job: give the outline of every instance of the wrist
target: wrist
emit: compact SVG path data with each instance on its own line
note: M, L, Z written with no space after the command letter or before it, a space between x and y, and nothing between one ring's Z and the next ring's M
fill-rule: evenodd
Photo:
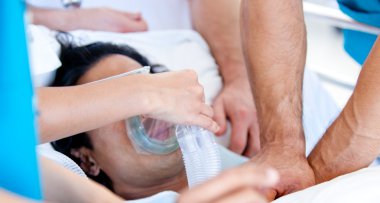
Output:
M258 155L260 155L266 157L283 157L283 161L296 161L296 162L300 161L304 162L308 162L307 158L304 151L302 151L292 146L288 145L274 144L270 144L272 145L267 145L261 148ZM256 160L254 156L252 160ZM291 160L287 160L287 159L291 157Z
M74 11L69 11L54 9L45 9L33 8L31 14L32 12L31 22L32 24L41 25L45 26L51 29L56 30L69 31L74 29L73 24L75 18L71 19L71 15L70 14Z
M235 56L224 56L225 52L219 54L217 53L213 53L216 58L217 64L219 68L219 71L223 79L224 83L227 83L231 81L235 81L242 78L248 78L247 70L244 62L243 57Z
M154 112L158 109L159 105L157 99L156 92L155 92L151 81L152 79L151 75L145 74L138 74L136 75L131 75L117 79L115 79L115 84L113 88L113 92L114 92L118 95L113 98L120 98L122 102L123 108L121 109L126 109L129 115L127 117L139 115L146 115L150 114ZM125 108L125 106L129 106L131 108ZM141 81L147 81L143 83Z
M305 141L301 118L295 116L292 118L291 116L285 117L274 117L277 116L281 116L280 112L276 114L272 113L273 114L263 114L266 115L274 115L272 116L259 116L260 138L261 146L264 147L276 148L281 147L288 148L303 154L305 153Z
M296 141L292 142L274 141L276 142L272 142L264 143L262 146L263 151L269 150L270 151L276 151L281 152L279 151L285 152L299 156L306 157L305 152L305 147L304 142Z
M261 142L262 146L268 145L271 146L282 146L280 145L295 147L293 148L305 154L305 142L303 126L302 119L302 105L300 99L291 98L285 95L276 98L265 96L255 98L259 121ZM268 98L270 99L263 99Z
M57 23L58 26L57 30L68 31L76 30L77 29L81 28L80 24L79 26L77 25L81 23L81 19L78 14L79 10L80 9L74 9L72 10L58 10L52 15L56 15Z
M228 84L238 82L245 82L248 84L249 84L248 75L244 64L230 64L232 65L227 65L221 66L220 64L220 72L223 79L224 84Z
M138 77L144 77L138 80L143 81L147 81L142 85L137 85L136 90L138 91L139 97L138 95L140 105L143 107L142 111L144 115L148 116L153 114L159 112L165 104L166 103L162 100L162 96L160 92L160 88L156 88L155 81L155 76L149 75L150 74L146 74L142 75L138 75ZM135 83L138 84L140 83Z
M380 152L380 139L373 137L377 135L376 133L368 132L366 128L358 127L358 122L353 122L356 120L351 109L350 101L341 114L328 129L322 138L309 156L308 158L308 162L315 172L315 178L318 183L324 182L336 177L368 166L377 157ZM351 161L355 159L355 163Z

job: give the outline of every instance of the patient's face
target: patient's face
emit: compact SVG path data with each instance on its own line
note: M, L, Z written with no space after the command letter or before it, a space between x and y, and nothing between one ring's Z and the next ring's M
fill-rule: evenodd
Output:
M137 153L127 135L124 119L123 121L116 122L87 133L89 136L94 148L93 150L85 149L79 150L81 154L91 157L93 163L88 167L84 167L87 173L97 174L101 168L112 180L114 191L125 198L137 198L147 196L163 190L180 190L187 184L182 161L181 154L179 150L167 155L152 155ZM119 74L141 67L141 65L126 56L118 55L112 55L101 60L89 71L85 75L81 77L78 83L82 84Z

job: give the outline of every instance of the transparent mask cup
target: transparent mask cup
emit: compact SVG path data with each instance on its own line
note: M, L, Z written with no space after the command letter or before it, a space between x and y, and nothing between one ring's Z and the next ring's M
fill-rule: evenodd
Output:
M126 125L127 133L135 149L138 153L149 154L163 155L171 153L177 150L179 146L177 141L176 134L176 125L162 121L149 118L146 118L142 116L136 116L126 120Z
M125 123L127 133L137 153L160 155L170 154L175 151L180 147L181 150L187 176L189 187L192 187L201 183L219 174L221 170L221 159L219 149L215 141L214 135L210 132L202 128L195 126L178 125L142 116L137 116L126 119ZM142 74L150 72L150 67L147 66L142 68L122 74L103 79L104 80L127 76L133 74Z

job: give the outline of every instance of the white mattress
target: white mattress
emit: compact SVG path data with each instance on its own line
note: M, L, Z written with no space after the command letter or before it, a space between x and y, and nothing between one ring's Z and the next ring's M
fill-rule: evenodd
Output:
M360 170L356 172L341 176L332 180L309 188L283 197L271 203L295 203L293 202L302 203L348 203L380 203L380 167L374 167L372 168L367 168Z

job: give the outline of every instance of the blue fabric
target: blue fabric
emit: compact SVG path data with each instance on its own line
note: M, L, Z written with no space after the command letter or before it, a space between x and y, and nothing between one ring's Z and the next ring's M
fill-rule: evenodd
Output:
M21 0L4 0L0 2L0 25L1 29L0 36L0 88L1 92L0 107L0 164L0 187L26 197L38 200L42 199L36 152L36 146L37 142L34 123L33 98L33 92L29 68L27 50L24 20L24 15L25 3Z
M380 0L338 0L339 6L342 11L349 16L355 20L362 23L377 27L380 27ZM358 63L363 64L371 49L376 39L376 35L369 34L361 32L349 30L345 30L344 33L345 40L344 45L345 49Z

